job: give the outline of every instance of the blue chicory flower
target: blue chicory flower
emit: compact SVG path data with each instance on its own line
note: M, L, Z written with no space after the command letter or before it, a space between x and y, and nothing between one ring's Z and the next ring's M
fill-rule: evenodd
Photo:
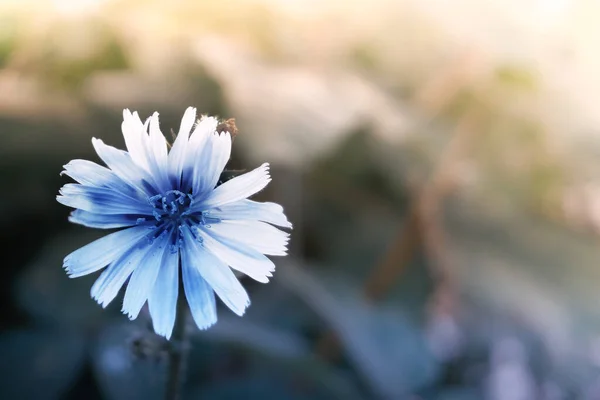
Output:
M248 295L230 267L260 282L266 283L274 270L274 263L264 255L286 255L289 235L273 226L292 228L281 206L275 203L251 201L247 198L263 189L270 181L268 163L219 185L219 179L230 157L232 140L229 131L217 132L218 122L216 118L203 116L196 124L196 109L189 107L183 116L178 134L169 152L156 112L143 124L136 112L125 110L122 128L128 152L106 145L100 139L92 138L93 147L108 168L86 160L74 160L65 165L63 172L79 183L64 184L57 199L60 203L76 209L70 215L70 221L89 227L105 229L122 228L75 251L65 258L63 266L71 278L93 273L107 266L91 288L91 296L105 308L129 278L121 310L134 320L147 300L155 332L169 339L174 325L181 272L184 291L193 319L201 330L217 322L215 294L235 313L242 316L250 302Z

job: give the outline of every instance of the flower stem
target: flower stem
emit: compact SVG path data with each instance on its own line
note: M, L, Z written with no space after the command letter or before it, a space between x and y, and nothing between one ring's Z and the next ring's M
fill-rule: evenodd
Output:
M182 281L180 278L175 325L172 336L170 341L166 391L165 396L165 400L180 400L186 371L187 358L189 351L189 337L187 331L187 323L188 311L187 304L183 289Z

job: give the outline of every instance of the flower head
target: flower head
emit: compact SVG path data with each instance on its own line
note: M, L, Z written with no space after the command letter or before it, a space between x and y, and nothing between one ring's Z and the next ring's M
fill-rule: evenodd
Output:
M76 209L70 215L70 221L90 227L105 229L122 228L75 251L65 258L63 266L71 278L90 274L106 267L92 287L91 296L105 308L128 280L121 310L134 320L147 300L155 332L169 339L174 326L177 298L185 294L193 319L201 330L217 322L215 294L236 314L242 315L250 302L248 295L230 268L243 273L260 282L267 282L274 269L274 263L264 255L285 255L289 235L273 226L292 228L280 205L272 203L261 203L246 199L266 187L270 180L268 163L223 183L219 179L231 155L231 132L216 130L222 126L214 117L203 117L196 123L196 109L188 108L183 116L178 134L169 152L156 112L143 124L136 112L125 110L122 129L128 151L119 150L93 138L93 146L107 168L87 160L74 160L65 165L63 172L79 183L64 184L57 199L60 203ZM180 273L185 293L179 293Z

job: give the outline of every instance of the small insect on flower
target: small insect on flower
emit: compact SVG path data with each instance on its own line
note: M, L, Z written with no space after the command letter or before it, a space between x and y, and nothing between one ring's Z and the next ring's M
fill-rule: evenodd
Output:
M274 263L264 255L286 256L289 234L274 227L292 228L279 204L255 202L247 198L263 189L270 181L268 164L219 184L219 179L230 157L233 132L219 129L229 126L212 117L203 117L196 123L196 109L188 108L183 116L178 134L170 150L159 126L158 112L153 114L144 124L136 112L124 111L122 130L128 152L119 150L93 138L92 144L107 168L87 160L74 160L65 165L63 173L79 182L63 185L56 200L74 209L68 220L88 227L104 229L122 228L75 251L65 258L63 266L71 278L90 274L106 267L91 288L91 296L105 308L128 280L121 310L134 320L147 300L155 332L169 339L173 330L178 295L185 295L193 318L199 329L208 328L217 321L215 294L235 313L242 316L250 302L248 295L231 268L243 273L260 282L266 283L274 270ZM179 294L180 272L184 293Z

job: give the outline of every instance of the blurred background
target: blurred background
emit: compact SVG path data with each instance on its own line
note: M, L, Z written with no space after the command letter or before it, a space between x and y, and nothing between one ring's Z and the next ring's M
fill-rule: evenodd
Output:
M0 0L0 218L2 255L0 273L0 399L161 399L165 362L164 342L151 333L147 310L133 323L120 313L120 300L104 311L88 295L95 276L69 280L61 267L63 256L106 232L68 224L68 210L54 200L60 186L69 180L59 176L62 166L75 157L99 161L91 146L91 136L123 149L120 127L123 107L138 110L143 118L159 110L164 133L176 128L186 107L194 106L203 113L235 118L240 132L235 141L231 169L253 169L265 161L272 162L273 183L256 198L281 203L294 226L289 257L275 259L278 269L268 286L244 279L253 303L242 319L220 306L218 324L209 330L195 333L185 389L186 399L410 399L455 400L600 399L600 115L598 103L600 88L600 3L594 0L378 0L374 1L310 0L78 0Z

